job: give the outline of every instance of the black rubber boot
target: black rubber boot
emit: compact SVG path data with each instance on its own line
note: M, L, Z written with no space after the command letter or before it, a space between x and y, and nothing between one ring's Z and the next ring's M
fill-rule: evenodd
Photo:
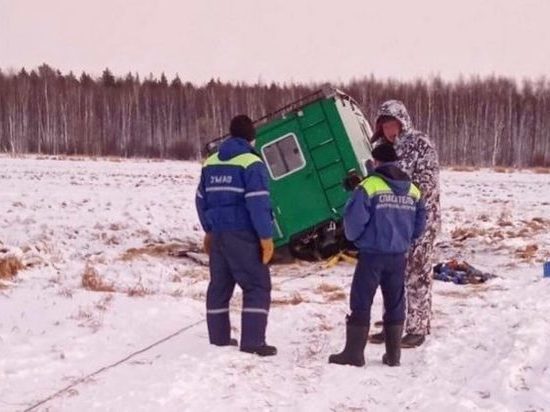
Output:
M364 350L367 342L369 326L351 325L348 323L346 326L346 341L344 350L338 354L333 354L329 356L329 363L342 365L363 366L365 365Z
M403 324L396 325L389 325L385 326L385 341L386 353L383 355L382 360L383 363L389 366L400 366L401 346L401 340L403 329Z
M369 343L376 344L380 344L384 343L385 339L385 335L384 330L383 328L382 331L378 333L370 335L368 339Z
M241 347L240 349L241 351L246 353L255 354L262 357L273 356L277 354L277 349L276 347L265 344L260 346L254 347Z
M404 348L415 348L420 346L424 343L425 339L425 335L415 334L406 334L403 338L401 342L401 347Z

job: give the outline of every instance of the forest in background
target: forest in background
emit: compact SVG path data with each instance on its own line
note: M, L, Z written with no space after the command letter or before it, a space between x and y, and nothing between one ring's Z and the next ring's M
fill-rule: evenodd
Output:
M43 64L37 70L13 72L0 71L0 152L15 154L34 153L43 154L195 159L200 158L204 144L225 133L231 117L239 113L247 113L253 118L258 118L320 88L319 84L243 84L222 82L214 79L204 85L196 85L176 77L169 81L166 76L141 78L131 73L123 77L116 77L107 69L97 78L85 73L79 75L65 74ZM369 121L373 122L378 105L385 100L395 98L405 102L416 128L428 133L437 146L443 165L530 167L550 167L550 84L546 79L518 81L508 78L494 76L484 78L472 77L449 82L436 78L412 81L378 80L371 76L340 84L333 84L357 100Z

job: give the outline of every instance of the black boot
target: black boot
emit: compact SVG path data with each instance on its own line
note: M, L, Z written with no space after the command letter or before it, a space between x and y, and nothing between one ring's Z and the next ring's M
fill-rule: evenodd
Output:
M277 354L277 348L266 344L262 344L264 345L253 347L241 347L240 350L247 353L256 354L262 357L273 356Z
M388 325L384 327L385 333L385 339L386 353L383 355L382 360L383 363L389 366L400 366L401 346L401 340L403 329L403 324L399 324L397 325Z
M376 344L380 344L384 343L385 339L385 335L384 330L383 328L382 331L378 333L370 335L368 339L369 343Z
M404 348L414 348L418 347L423 344L425 340L425 336L420 334L406 334L403 338L401 342L401 347Z
M363 366L365 365L364 350L367 342L369 327L370 326L354 325L347 323L346 330L346 341L344 350L340 353L330 355L329 359L329 363L344 365Z

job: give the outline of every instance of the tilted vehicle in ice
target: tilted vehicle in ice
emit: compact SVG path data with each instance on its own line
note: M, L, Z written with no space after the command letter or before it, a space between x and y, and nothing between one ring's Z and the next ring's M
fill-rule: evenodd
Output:
M337 89L325 88L281 108L255 121L257 132L256 148L267 166L270 176L270 186L275 226L274 241L278 250L287 247L293 256L304 259L326 258L341 250L346 244L341 224L343 207L350 195L350 182L359 180L366 176L366 161L371 158L371 143L372 129L354 99ZM206 149L209 154L214 153L219 145L228 136L223 136L207 144Z

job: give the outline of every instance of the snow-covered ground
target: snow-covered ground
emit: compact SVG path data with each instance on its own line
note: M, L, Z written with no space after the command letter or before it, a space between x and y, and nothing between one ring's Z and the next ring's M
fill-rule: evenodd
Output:
M327 365L327 355L342 348L348 291L353 267L345 263L329 269L321 263L297 263L273 267L273 303L268 330L269 342L279 347L279 356L263 359L238 352L236 348L209 347L204 320L204 296L209 275L199 248L202 236L194 210L194 191L200 167L196 163L139 161L20 159L0 158L0 250L0 257L13 254L28 267L14 278L0 280L0 411L21 411L94 372L177 332L173 337L117 365L101 371L35 409L54 411L230 411L235 410L348 411L473 411L550 411L550 279L542 279L542 262L550 259L550 174L444 171L442 177L444 224L438 250L440 259L456 257L499 276L483 285L465 286L436 282L434 288L434 329L426 344L415 350L403 350L401 369L381 365L383 346L367 345L367 367L361 368ZM239 294L233 300L232 316L235 336L239 337ZM378 294L373 317L379 319L382 305Z

